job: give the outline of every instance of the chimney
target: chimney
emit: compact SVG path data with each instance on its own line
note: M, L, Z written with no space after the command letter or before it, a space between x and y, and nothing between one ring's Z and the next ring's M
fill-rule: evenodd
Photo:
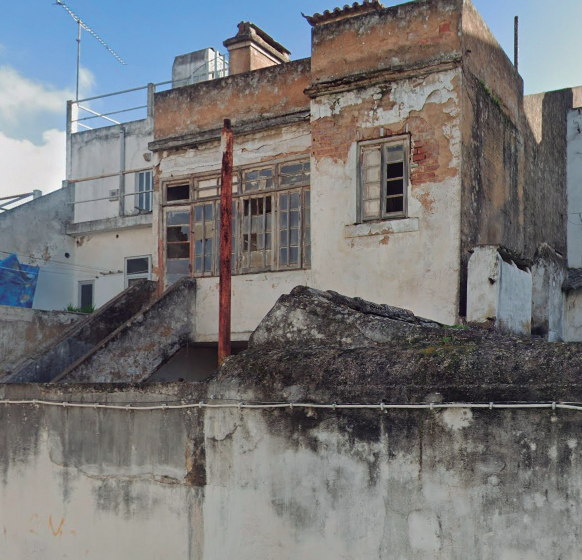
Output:
M241 22L238 26L239 31L235 37L226 40L223 44L228 48L229 54L229 75L242 73L284 63L289 61L290 52L280 44L258 27L252 23L248 22Z

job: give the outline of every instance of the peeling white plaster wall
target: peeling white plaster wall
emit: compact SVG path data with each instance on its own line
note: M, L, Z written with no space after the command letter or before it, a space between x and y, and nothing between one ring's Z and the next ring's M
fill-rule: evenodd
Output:
M531 326L532 276L531 271L518 268L513 262L507 262L503 260L498 251L497 246L476 247L469 260L468 269L467 298L467 321L472 322L483 323L492 322L499 331L520 334L530 334Z
M312 206L313 280L317 288L334 290L344 294L410 309L419 315L450 324L458 322L457 310L460 266L460 224L461 190L460 174L438 183L427 182L414 188L408 185L408 217L419 221L416 230L395 232L391 221L386 223L391 230L389 234L346 237L344 227L356 224L357 180L357 143L353 142L346 163L326 156L316 163L312 158ZM378 106L366 114L361 125L369 127L387 127L404 122L413 112L417 112L430 103L437 103L453 120L444 130L453 157L448 167L459 169L461 155L460 132L460 98L453 81L461 78L459 69L430 75L422 81L416 79L393 82L389 98L396 103L392 110L386 112ZM312 101L312 120L339 113L345 107L350 107L368 99L378 102L379 90L374 87L361 91L320 97ZM421 199L431 201L425 208Z

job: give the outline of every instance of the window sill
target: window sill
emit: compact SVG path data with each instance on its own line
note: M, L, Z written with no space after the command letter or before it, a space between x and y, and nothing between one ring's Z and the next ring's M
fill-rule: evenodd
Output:
M344 229L344 238L350 238L365 237L379 235L387 235L396 233L415 232L419 230L419 218L402 218L400 219L395 219L378 222L367 222L359 224L346 225Z

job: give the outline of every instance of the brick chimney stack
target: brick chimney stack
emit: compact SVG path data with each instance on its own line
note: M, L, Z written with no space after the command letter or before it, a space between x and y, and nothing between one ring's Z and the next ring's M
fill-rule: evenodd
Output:
M258 27L252 23L248 22L241 22L238 26L239 31L235 37L226 40L223 44L229 51L229 75L233 75L288 62L290 53L287 49L280 44Z

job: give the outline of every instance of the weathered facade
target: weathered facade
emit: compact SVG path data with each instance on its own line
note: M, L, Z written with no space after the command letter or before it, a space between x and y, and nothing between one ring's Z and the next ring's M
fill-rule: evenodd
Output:
M282 298L253 336L250 350L232 359L208 382L137 385L0 385L0 549L6 558L73 557L156 560L167 557L183 560L302 558L317 559L333 556L362 559L516 559L576 558L579 552L580 500L580 461L579 410L562 410L561 402L580 402L580 346L504 337L491 333L442 329L400 310L302 288ZM449 402L466 403L464 407L437 408ZM345 403L368 405L373 408L342 408ZM425 407L417 409L392 408L392 404ZM493 406L513 402L514 410Z

